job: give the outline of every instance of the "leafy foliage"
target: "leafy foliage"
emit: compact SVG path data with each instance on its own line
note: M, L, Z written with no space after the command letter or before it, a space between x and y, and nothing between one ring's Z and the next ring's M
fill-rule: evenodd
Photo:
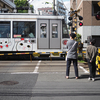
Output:
M29 2L26 0L14 0L14 2L17 8L18 7L29 7ZM28 10L18 10L18 13L28 13ZM30 5L30 7L33 11L33 5Z
M81 35L80 34L76 34L76 40L77 42L81 42Z
M27 0L14 0L15 5L18 7L24 6L22 7L28 6L29 3L27 3Z
M76 40L78 43L78 50L81 51L82 51L83 45L83 43L81 43L81 35L80 34L76 34Z

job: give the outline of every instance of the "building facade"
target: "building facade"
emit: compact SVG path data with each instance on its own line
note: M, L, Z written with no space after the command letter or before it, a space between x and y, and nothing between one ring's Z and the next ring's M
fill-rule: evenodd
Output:
M44 8L38 8L38 14L41 15L53 15L53 11L52 7L46 7Z
M70 0L70 7L74 9L75 10L81 9L79 10L81 11L77 14L83 16L83 21L82 19L83 25L84 26L79 27L78 23L79 24L78 22L77 25L77 29L78 27L77 32L77 33L81 34L82 38L82 42L84 43L86 39L87 41L88 36L92 36L92 38L95 38L97 40L96 45L98 47L100 47L100 20L97 20L95 17L98 11L100 11L100 3L99 5L100 1L100 0ZM88 46L86 45L88 44L84 44L84 47Z
M12 13L14 9L15 7L16 9L16 5L14 4L14 0L0 0L0 13Z
M63 3L58 0L55 0L55 9L58 15L61 15L65 17L65 22L67 22L66 10L63 4Z
M58 0L55 0L55 6L56 14L59 15L66 17L65 18L65 22L67 22L66 11L65 7L64 7L63 3ZM54 11L52 7L47 7L43 8L38 8L38 14L43 15L53 15L53 11Z

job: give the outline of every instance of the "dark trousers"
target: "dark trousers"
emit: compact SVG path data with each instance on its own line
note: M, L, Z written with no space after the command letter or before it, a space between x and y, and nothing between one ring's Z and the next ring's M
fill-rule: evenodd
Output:
M73 59L67 58L67 65L66 72L66 76L69 76L70 69L71 61L73 61L74 68L75 72L75 76L78 77L78 70L77 63L77 59Z
M89 68L90 74L90 78L95 78L96 72L96 66L95 61L90 62L89 58L88 60L87 58Z

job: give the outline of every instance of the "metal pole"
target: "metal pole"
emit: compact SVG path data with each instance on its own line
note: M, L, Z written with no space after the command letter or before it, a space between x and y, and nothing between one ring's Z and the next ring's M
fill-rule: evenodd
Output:
M54 15L56 15L55 6L55 0L53 0L53 5L54 13L53 11Z
M73 31L73 16L72 18L72 23L71 30L71 34Z
M30 60L32 63L32 55L30 55Z
M75 34L77 34L77 12L75 15Z

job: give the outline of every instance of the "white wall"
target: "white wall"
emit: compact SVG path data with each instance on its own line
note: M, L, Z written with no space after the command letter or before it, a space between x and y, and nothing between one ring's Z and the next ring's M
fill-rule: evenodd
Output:
M91 33L91 35L100 35L100 26L92 26Z
M84 43L86 39L87 41L87 36L93 36L91 35L100 36L100 26L83 26L79 28L78 27L77 33L80 34L81 34L81 40L84 44L84 47L87 47L87 45L88 44Z

